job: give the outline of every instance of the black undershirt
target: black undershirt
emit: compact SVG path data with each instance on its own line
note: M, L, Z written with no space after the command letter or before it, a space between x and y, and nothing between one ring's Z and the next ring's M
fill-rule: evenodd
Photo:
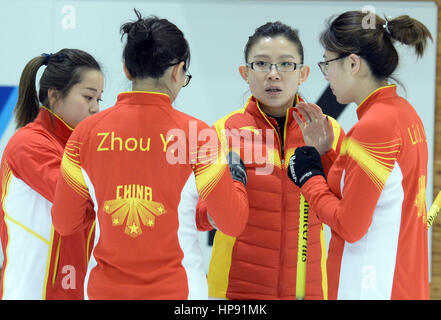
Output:
M266 114L270 117L271 117L276 120L279 130L281 142L282 156L284 153L284 128L285 126L286 116L278 117L272 116L268 114Z

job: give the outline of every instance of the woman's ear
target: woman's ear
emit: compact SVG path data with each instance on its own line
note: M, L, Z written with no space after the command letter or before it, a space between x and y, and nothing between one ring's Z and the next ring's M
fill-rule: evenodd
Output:
M248 78L248 70L247 66L242 65L240 66L239 67L239 72L241 76L245 81L245 82L249 83Z
M310 67L308 65L304 65L300 70L299 85L306 81L310 73Z
M128 71L127 67L125 63L125 61L123 61L123 66L124 74L126 75L127 79L131 81L132 79L133 81L133 78L129 71Z
M185 74L184 67L186 62L182 61L178 64L173 66L171 73L172 79L176 82L181 82L182 80L182 74Z
M351 54L347 57L349 58L348 60L350 64L350 66L351 74L354 75L360 71L361 65L361 59L358 55L354 54Z
M49 109L54 110L58 101L60 97L58 90L53 87L52 87L48 89L48 99L49 105L45 107L51 108Z

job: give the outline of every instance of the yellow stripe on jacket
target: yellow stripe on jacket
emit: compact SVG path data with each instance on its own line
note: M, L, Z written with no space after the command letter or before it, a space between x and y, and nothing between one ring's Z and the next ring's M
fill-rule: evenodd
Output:
M79 156L78 152L79 148L79 143L72 141L67 144L62 160L61 165L61 173L64 179L69 186L82 197L86 199L90 196L88 190L79 162Z
M215 236L212 251L212 255L207 279L209 286L209 296L216 298L224 298L225 300L229 281L229 275L232 259L232 253L236 239L235 237L231 237L218 230Z

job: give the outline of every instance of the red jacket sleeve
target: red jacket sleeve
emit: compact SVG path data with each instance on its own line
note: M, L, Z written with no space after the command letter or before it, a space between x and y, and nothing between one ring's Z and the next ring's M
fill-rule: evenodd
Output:
M208 218L208 213L206 203L202 200L200 198L198 204L197 202L196 213L196 224L198 231L209 231L213 229L213 227L209 221Z
M351 243L359 240L365 235L371 224L374 211L385 184L393 168L401 146L400 140L395 138L393 132L388 131L387 126L371 125L367 123L359 126L351 135L346 137L341 148L340 156L344 157L344 185L340 195L332 192L324 178L320 176L312 177L302 186L301 190L310 205L315 211L319 218L346 241Z
M302 193L305 197L310 205L315 211L319 219L330 227L334 232L338 233L341 238L350 243L360 240L366 233L372 221L372 216L380 194L374 194L368 203L364 195L364 191L360 190L352 190L351 197L346 197L339 199L329 188L326 182L322 176L315 176L308 180L301 188Z
M345 135L344 131L341 127L336 120L331 117L327 116L332 125L334 134L334 139L332 148L325 154L321 156L323 168L324 168L325 175L327 176L329 170L334 162L338 156L340 152L342 143L344 139Z
M239 182L232 179L226 158L226 153L221 151L221 146L216 131L210 127L205 129L211 131L208 142L202 141L203 145L198 148L198 155L196 163L192 166L195 174L196 184L200 197L205 203L210 216L221 231L230 236L236 237L240 235L245 228L248 218L249 211L247 194L244 186Z
M61 162L61 151L47 138L41 135L35 134L27 134L22 133L17 135L9 145L7 151L5 149L5 158L14 175L18 178L22 180L34 190L40 194L49 201L53 203L56 185L59 174Z
M205 201L200 199L197 205L196 212L196 224L198 231L209 231L215 228L210 222L208 218L209 213ZM216 228L217 228L224 233L225 228L228 228L229 221L221 218L223 217L216 217ZM233 184L237 184L236 185L238 189L244 189L244 192L246 192L244 187L241 182L233 180ZM219 222L220 228L218 225ZM215 219L212 220L215 221Z
M91 224L95 217L94 211L88 188L82 171L80 154L82 145L78 138L78 132L76 129L67 143L61 164L61 173L57 183L55 197L51 213L54 226L57 232L63 235L69 235L85 228Z

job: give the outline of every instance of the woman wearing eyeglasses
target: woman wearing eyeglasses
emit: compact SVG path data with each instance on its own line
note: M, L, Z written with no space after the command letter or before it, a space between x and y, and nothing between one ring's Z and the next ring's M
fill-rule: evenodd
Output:
M90 299L208 299L208 292L195 221L195 204L192 212L185 209L192 201L183 195L186 190L194 188L205 201L214 218L231 234L238 236L245 226L248 215L248 199L242 182L233 180L226 161L218 161L222 156L216 132L201 121L173 109L172 103L191 78L186 74L190 60L189 46L182 32L168 20L151 17L145 19L135 10L138 20L124 24L121 28L122 34L128 37L123 53L125 74L132 81L133 91L120 93L116 105L77 127L67 144L61 167L62 175L58 181L52 215L55 229L64 235L80 229L89 221L96 219L95 241L85 281L85 296Z
M427 41L432 38L429 30L420 22L407 16L402 16L385 20L376 15L375 29L363 28L364 13L356 11L348 11L335 18L321 35L320 41L325 49L325 61L319 64L338 101L345 104L352 102L357 104L358 121L344 139L339 156L331 168L325 181L318 152L322 147L317 132L332 130L318 106L310 104L300 104L298 108L306 121L296 117L309 147L298 148L290 161L289 175L302 192L319 219L331 227L332 235L328 257L328 277L330 299L429 299L426 200L425 196L428 154L424 127L414 108L403 98L397 95L395 86L387 82L398 66L398 54L394 46L395 40L414 47L417 55L422 57Z
M237 237L228 236L220 226L216 232L208 276L209 294L212 298L231 299L325 299L327 295L326 266L326 251L322 225L313 213L308 216L308 205L297 187L291 184L286 174L288 160L296 148L305 145L300 129L291 113L302 99L297 92L300 85L308 78L310 68L303 64L303 47L296 32L290 27L279 22L271 22L259 27L249 39L244 50L246 64L239 67L240 74L249 85L252 94L242 109L233 112L214 123L218 134L228 141L229 148L240 152L248 173L247 189L250 209L249 220L243 233ZM327 149L323 151L322 160L330 166L338 151L344 134L336 121L330 119L334 130L327 138ZM198 204L199 224L200 229L211 229L212 225L207 217L203 201ZM212 221L216 226L217 222L213 217ZM299 233L299 224L302 228Z

